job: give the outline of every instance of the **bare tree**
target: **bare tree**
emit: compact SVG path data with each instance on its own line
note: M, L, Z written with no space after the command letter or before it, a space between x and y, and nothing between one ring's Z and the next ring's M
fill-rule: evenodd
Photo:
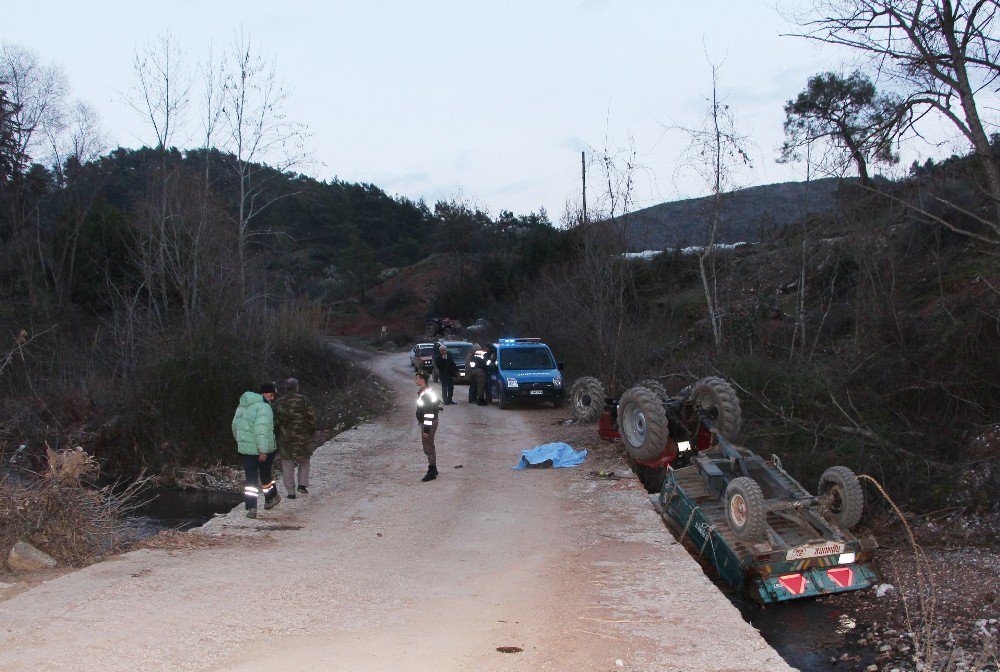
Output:
M1000 235L1000 168L993 159L989 136L977 102L979 93L994 87L1000 77L999 46L995 22L1000 6L997 0L814 0L812 16L798 19L806 30L802 37L852 48L870 56L877 71L895 80L906 92L904 104L911 114L910 125L929 112L939 113L949 120L969 142L980 161L986 181L986 190L995 205L996 222L986 222Z
M168 210L168 193L173 175L168 159L169 150L190 103L190 92L193 80L183 51L170 33L158 37L135 55L133 65L134 86L131 96L126 98L127 103L133 110L147 121L155 137L159 173L154 185L158 193L158 208L144 211L151 220L152 226L142 227L147 234L153 233L153 237L147 237L137 249L153 256L152 263L144 261L138 266L143 269L151 312L161 320L168 318L170 299L167 274L168 218L172 215Z
M59 66L43 63L35 53L18 45L4 42L0 44L0 82L5 82L9 98L15 110L14 118L19 151L22 155L45 161L49 157L43 156L47 148L47 131L64 123L69 85L63 69Z
M49 163L52 157L48 155L46 137L64 123L68 85L64 72L59 66L43 63L35 53L12 43L0 43L0 80L4 85L9 102L10 126L14 133L15 153L20 163L30 163L34 160L43 163ZM43 282L47 280L45 272L47 262L44 246L43 223L39 209L46 190L32 189L26 180L22 179L13 184L6 202L5 217L8 221L4 235L8 240L4 253L17 260L31 298L35 296L37 276L40 268Z
M232 154L228 169L237 184L238 193L234 216L237 233L237 252L240 271L240 293L245 299L248 245L251 235L250 225L258 215L277 200L290 195L288 192L274 193L267 188L277 175L303 163L307 157L304 148L306 133L303 127L288 120L284 107L287 93L277 76L274 63L261 55L258 48L246 34L241 33L234 41L225 60L225 82L222 90L224 131L223 146Z
M706 241L698 257L700 273L714 342L716 346L722 345L722 313L719 301L717 284L716 247L725 195L732 190L732 179L736 164L751 165L751 159L747 149L748 137L737 130L735 118L729 105L719 97L718 88L720 65L711 62L712 87L705 120L702 126L695 128L681 128L690 141L686 151L687 164L698 172L710 188L712 196Z

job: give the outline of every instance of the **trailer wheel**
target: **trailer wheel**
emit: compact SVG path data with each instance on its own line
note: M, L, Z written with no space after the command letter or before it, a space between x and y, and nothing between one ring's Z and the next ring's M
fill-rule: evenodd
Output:
M665 411L662 404L655 394L646 388L636 386L623 393L618 406L618 422L624 445L629 456L638 461L648 461L656 459L663 453L669 438L669 427Z
M765 536L766 518L766 508L762 491L760 485L750 477L737 477L730 482L726 489L726 516L728 524L739 540L744 541L751 541L761 539Z
M852 470L844 466L835 466L827 469L820 477L818 491L819 496L829 496L831 500L825 508L841 526L847 529L854 527L860 520L864 504L864 495L862 487L858 478Z
M714 421L719 434L729 441L734 441L739 433L741 425L741 410L739 400L730 384L724 379L717 377L706 377L695 383L691 390L689 399L696 410L705 410Z
M603 409L605 397L605 392L600 382L594 377L585 376L577 379L571 388L569 396L574 418L580 423L592 423L598 420Z
M637 386L645 387L647 389L651 391L664 403L668 400L669 396L663 384L654 379L646 379L637 383Z

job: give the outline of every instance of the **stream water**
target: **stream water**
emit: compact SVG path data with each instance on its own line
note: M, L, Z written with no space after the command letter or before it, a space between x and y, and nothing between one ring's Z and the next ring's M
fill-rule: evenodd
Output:
M140 537L152 536L163 530L187 530L202 525L216 514L227 512L242 501L242 493L235 491L194 491L159 489L151 493L151 501L136 511L130 519Z
M764 607L735 597L719 586L740 610L745 620L759 630L764 638L782 657L790 665L803 671L841 671L863 669L874 661L875 650L857 645L860 635L856 621L838 605L836 597L798 600ZM848 660L840 660L846 653Z

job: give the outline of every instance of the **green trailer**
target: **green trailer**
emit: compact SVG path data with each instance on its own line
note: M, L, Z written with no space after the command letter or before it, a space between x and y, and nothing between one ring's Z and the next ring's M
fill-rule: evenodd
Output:
M783 469L777 456L765 460L728 444L723 438L717 436L718 445L695 458L694 464L677 470L668 467L661 491L653 496L655 507L681 541L686 543L696 556L714 568L722 579L740 594L764 604L868 588L879 581L871 560L878 543L871 537L857 538L824 509L823 495L814 498ZM764 517L762 526L748 539L741 539L730 520L736 518L737 526L748 517L747 503L726 484L733 482L734 465L740 464L725 454L740 451L747 472L762 487ZM723 496L728 488L730 497Z
M764 604L868 588L878 580L871 560L877 545L873 537L857 538L850 531L860 521L865 497L858 477L846 466L832 466L822 474L815 497L784 470L777 455L767 460L735 443L743 419L738 397L728 381L715 376L702 379L672 395L655 379L647 379L630 388L618 399L607 397L598 379L583 376L573 384L568 399L578 422L598 422L598 434L603 440L622 444L641 482L653 496L654 504L676 534L738 591Z

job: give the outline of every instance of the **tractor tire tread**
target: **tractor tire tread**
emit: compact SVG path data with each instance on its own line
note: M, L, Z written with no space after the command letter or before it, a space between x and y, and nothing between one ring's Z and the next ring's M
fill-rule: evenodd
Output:
M618 411L618 423L624 447L629 456L638 461L651 461L662 455L669 439L669 426L666 413L660 400L655 393L644 387L635 386L626 391L619 400ZM635 445L633 441L636 437L631 436L627 426L631 406L636 406L643 414L645 422L645 431L641 444Z
M701 379L694 384L689 397L696 407L700 405L701 400L709 401L711 405L715 407L717 414L715 423L719 434L729 441L735 441L739 434L742 422L741 408L738 397L729 382L722 378L713 376Z

